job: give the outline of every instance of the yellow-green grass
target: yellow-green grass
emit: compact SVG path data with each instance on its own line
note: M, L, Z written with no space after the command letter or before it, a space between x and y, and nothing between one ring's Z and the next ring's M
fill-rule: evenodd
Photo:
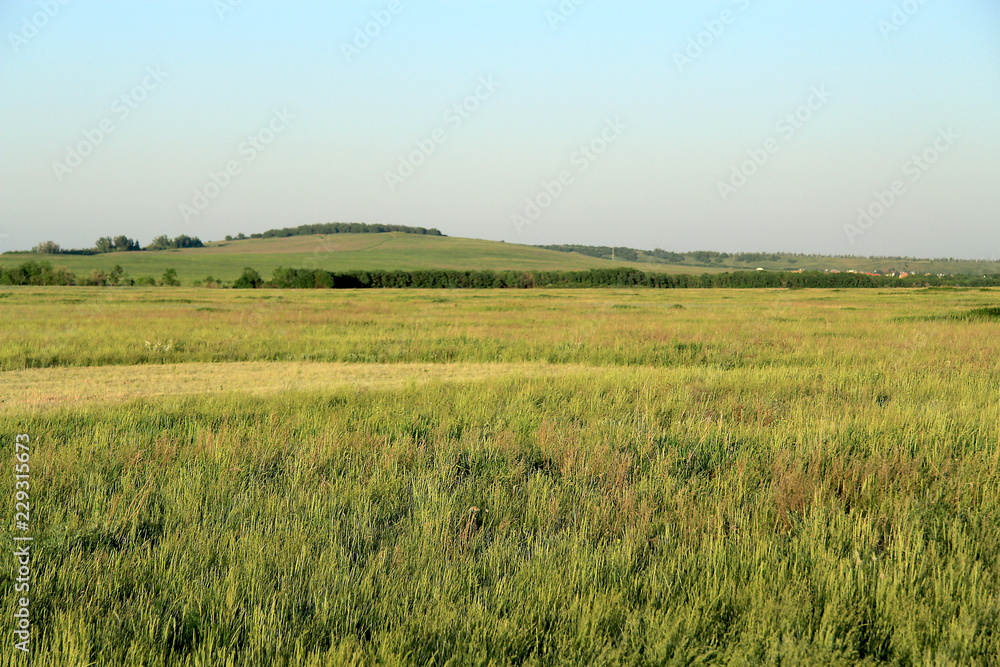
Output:
M304 664L993 664L1000 651L1000 343L996 322L948 317L998 303L1000 291L667 291L258 293L70 288L0 291L4 402L0 430L12 453L14 433L31 433L33 665ZM0 598L0 616L13 618L13 594ZM13 589L10 566L0 570L0 587ZM0 539L10 545L15 532L5 523ZM1 510L13 517L12 496Z
M858 368L904 360L931 370L959 360L993 371L997 354L996 322L950 320L946 316L1000 304L999 290L623 290L433 291L227 290L138 288L11 288L0 291L0 313L5 318L0 338L0 370L55 366L241 361L311 361L365 363L499 363L540 361L597 365L655 365L699 364L721 368L800 365L822 367L834 362Z
M692 273L719 272L723 269L617 262L571 253L565 253L522 245L471 239L417 235L393 232L382 234L341 234L270 239L253 239L209 244L203 248L163 251L126 252L87 256L65 255L41 256L29 253L0 254L0 266L9 267L30 260L50 261L55 268L64 267L79 276L88 276L94 270L109 272L116 264L123 267L127 278L153 277L159 279L167 268L175 269L182 284L189 285L209 277L230 282L239 277L245 267L251 266L268 279L277 267L321 269L331 271L372 270L420 270L439 269L472 270L576 271L594 268L630 267L659 272Z
M11 390L0 397L0 411L16 412L119 403L140 396L145 398L174 396L246 394L267 395L290 391L294 392L341 389L360 391L403 388L429 382L457 382L498 379L508 377L533 378L579 372L588 367L541 363L489 364L362 364L299 362L234 362L230 363L194 363L130 366L68 367L9 371L2 376Z

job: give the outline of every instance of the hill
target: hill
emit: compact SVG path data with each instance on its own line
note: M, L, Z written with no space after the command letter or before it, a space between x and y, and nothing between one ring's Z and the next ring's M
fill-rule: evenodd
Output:
M986 276L1000 274L1000 262L946 259L919 259L900 257L857 257L767 253L674 252L657 249L652 251L621 247L570 245L536 246L444 236L439 231L405 228L378 233L375 226L343 224L334 233L305 235L312 228L331 230L333 226L323 225L269 231L246 238L206 243L200 247L155 248L155 244L140 252L65 251L61 254L41 254L33 252L4 253L0 258L0 268L11 268L30 260L49 262L56 269L64 268L82 279L99 270L109 274L116 265L123 267L125 279L161 278L167 269L175 270L181 284L190 285L212 276L215 281L234 282L247 266L254 268L267 280L278 267L338 272L357 271L482 270L505 271L583 271L591 269L632 268L650 272L695 275L761 269L780 272L803 271ZM364 228L364 233L344 232L355 227Z
M392 232L379 234L341 234L248 239L207 243L203 247L161 251L119 252L96 255L41 255L33 253L6 253L0 256L0 266L9 267L30 260L49 261L55 268L65 268L81 277L97 270L108 272L116 265L120 265L128 278L160 278L167 269L175 269L182 284L189 285L210 276L226 282L234 281L248 265L269 278L276 268L317 268L330 271L373 270L472 269L542 271L572 271L596 268L628 267L674 273L692 273L719 272L718 268L679 266L633 262L616 262L574 253L567 253L530 246L482 240Z

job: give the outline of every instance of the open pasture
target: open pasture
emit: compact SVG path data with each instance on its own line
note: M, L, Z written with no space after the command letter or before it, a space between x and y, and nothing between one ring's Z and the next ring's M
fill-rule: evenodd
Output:
M40 255L32 253L7 253L0 256L0 267L13 267L30 260L50 262L54 268L65 268L82 278L97 270L108 273L118 264L124 269L126 279L160 278L167 269L175 269L182 285L189 286L211 275L216 281L233 282L248 265L269 279L278 267L317 268L332 271L370 270L482 269L505 270L559 270L572 271L599 268L628 267L672 273L689 273L720 272L722 268L628 262L615 262L574 253L566 253L518 244L472 239L390 232L379 234L338 234L211 242L202 248L161 251L107 253L96 255Z
M1000 346L997 290L812 290L252 291L192 289L0 289L0 432L12 452L15 433L31 434L33 663L38 665L473 664L991 664L1000 653ZM13 568L4 567L0 587L12 588ZM11 619L15 601L4 595L2 615ZM5 522L0 538L10 545L15 531ZM6 516L14 516L13 498L4 495Z

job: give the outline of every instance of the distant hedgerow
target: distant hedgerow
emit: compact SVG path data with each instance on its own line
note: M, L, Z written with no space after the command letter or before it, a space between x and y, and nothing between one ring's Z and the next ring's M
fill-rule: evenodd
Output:
M629 268L592 269L588 271L472 271L450 270L376 271L331 272L319 269L300 269L278 268L270 281L264 282L254 270L252 279L248 279L247 268L236 287L265 287L289 289L333 288L338 289L399 288L452 289L519 289L541 287L585 288L606 287L644 287L666 289L695 288L754 288L758 289L923 287L943 285L1000 286L1000 276L981 277L961 276L900 278L847 273L750 271L702 275L651 273Z

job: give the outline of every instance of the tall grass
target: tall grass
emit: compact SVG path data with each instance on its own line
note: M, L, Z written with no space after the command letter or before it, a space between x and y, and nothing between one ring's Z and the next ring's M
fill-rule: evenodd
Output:
M838 372L822 383L815 373L735 373L724 380L696 372L679 388L668 371L609 371L602 377L434 385L392 392L315 394L259 399L240 397L149 402L4 420L3 430L36 433L36 555L33 594L38 664L330 664L344 662L547 664L870 661L987 663L998 653L998 411L995 403L957 379L937 387L953 395L932 411L923 406L917 387L903 388L883 407L875 400L883 382Z
M986 364L996 358L995 323L985 318L957 319L953 317L997 305L1000 290L824 291L746 290L673 291L581 290L521 292L385 291L376 292L281 291L247 294L223 290L174 290L118 288L13 288L0 301L0 370L50 367L240 361L330 361L363 363L544 362L616 366L679 366L698 364L719 368L828 365L833 361L862 369L901 357L915 357L915 363L940 364L951 358Z
M991 664L1000 653L1000 403L997 399L996 337L984 337L990 323L893 319L984 306L992 295L969 291L951 303L932 296L875 298L833 293L685 295L683 302L619 295L617 309L602 293L557 300L500 297L456 300L451 321L434 304L404 294L358 298L352 316L374 319L388 337L398 324L422 328L410 345L423 355L439 340L452 340L470 356L484 337L515 358L579 343L592 367L541 378L500 376L477 381L421 382L389 389L342 389L263 396L138 397L129 402L0 414L4 443L15 433L32 433L34 665L483 664ZM307 298L269 320L307 337L323 309ZM497 311L538 336L508 339L487 329ZM108 315L119 327L172 304L139 304ZM657 338L683 356L670 363L640 357ZM347 315L324 314L335 323L320 336L350 335ZM130 362L122 337L107 342L107 360ZM47 354L42 332L17 331ZM11 567L0 568L0 587L11 591ZM600 345L637 360L621 366ZM5 595L0 614L12 618L14 596ZM220 328L209 342L237 347ZM79 325L91 333L107 325L97 320ZM44 332L59 326L38 317ZM623 338L611 338L611 317Z

